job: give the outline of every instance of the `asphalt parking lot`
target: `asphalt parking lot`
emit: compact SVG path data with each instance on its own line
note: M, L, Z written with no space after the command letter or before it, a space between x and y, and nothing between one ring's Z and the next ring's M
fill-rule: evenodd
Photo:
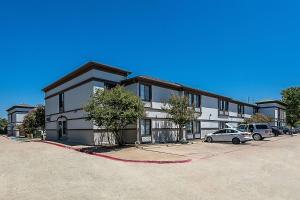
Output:
M242 145L233 145L229 143L203 143L198 141L190 145L144 145L142 151L146 151L149 155L153 152L166 155L171 154L193 159L189 163L172 164L125 163L94 156L43 143L33 142L19 142L0 137L0 199L10 200L14 199L56 199L137 199L231 199L250 199L295 200L300 199L300 156L300 137L281 136L257 142L253 141Z

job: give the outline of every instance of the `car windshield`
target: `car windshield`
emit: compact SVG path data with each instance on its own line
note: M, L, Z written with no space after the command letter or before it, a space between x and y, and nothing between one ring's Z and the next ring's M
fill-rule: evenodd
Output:
M268 125L256 125L256 129L268 129L269 128Z

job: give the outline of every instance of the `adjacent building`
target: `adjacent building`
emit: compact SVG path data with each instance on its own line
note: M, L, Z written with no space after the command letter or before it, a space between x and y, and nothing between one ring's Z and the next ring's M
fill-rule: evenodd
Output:
M8 116L8 120L7 135L10 136L16 136L14 137L24 136L24 132L23 134L19 129L18 125L21 125L23 122L24 118L27 114L29 112L36 107L26 104L17 104L19 105L15 105L8 109L7 110Z
M45 96L46 127L47 139L52 140L69 140L67 141L92 145L96 145L108 140L109 134L105 135L105 131L94 125L92 121L87 120L83 107L97 89L109 89L117 85L122 85L128 90L139 96L144 103L146 114L144 118L129 126L123 131L124 141L128 143L133 143L137 142L146 143L152 143L171 142L176 140L178 130L175 124L170 121L167 114L162 110L167 100L173 95L183 95L187 96L189 100L189 104L194 106L198 117L193 121L186 125L185 131L187 139L194 139L203 138L206 134L229 125L234 127L257 112L269 115L273 113L266 109L274 109L274 123L281 121L275 125L284 125L285 119L285 105L278 101L270 107L269 102L259 102L259 104L252 104L243 102L224 96L193 88L180 84L161 80L156 78L145 76L138 76L131 78L127 78L132 72L118 68L93 62L89 62L73 72L44 88Z
M259 106L259 111L260 113L270 117L272 120L272 122L270 124L270 125L275 126L286 126L286 104L281 101L277 100L263 100L265 101L260 101L255 103Z

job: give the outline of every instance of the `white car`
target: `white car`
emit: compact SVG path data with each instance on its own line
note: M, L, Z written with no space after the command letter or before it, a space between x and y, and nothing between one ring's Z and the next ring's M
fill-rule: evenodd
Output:
M213 133L207 134L205 137L205 141L210 143L213 142L232 142L233 144L237 144L244 143L248 141L252 140L251 135L251 133L246 132L242 132L236 129L232 128L226 128L217 131Z
M262 140L265 138L269 138L273 136L272 130L268 124L262 123L253 123L249 124L240 124L237 129L240 131L245 132L251 132L252 134L252 136L255 141Z

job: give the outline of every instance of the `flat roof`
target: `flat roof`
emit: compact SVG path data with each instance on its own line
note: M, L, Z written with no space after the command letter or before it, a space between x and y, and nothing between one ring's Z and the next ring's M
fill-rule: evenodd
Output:
M89 71L93 69L95 69L111 73L127 77L132 72L104 64L95 62L88 62L79 68L63 77L51 84L47 86L42 90L45 92L46 92L59 86Z
M6 110L8 112L16 108L34 108L36 107L28 104L18 104L16 105L15 105L11 107Z
M221 95L220 95L202 90L193 88L177 83L175 83L159 79L148 76L138 76L122 81L121 84L127 85L141 81L147 83L160 86L178 90L181 91L188 91L199 94L203 95L217 98L221 98L229 101L233 103L241 104L253 107L257 107L257 105L243 102L238 100L232 99L232 98Z
M257 101L256 104L262 104L271 103L275 103L285 106L286 106L288 105L280 100L259 100L261 101Z

